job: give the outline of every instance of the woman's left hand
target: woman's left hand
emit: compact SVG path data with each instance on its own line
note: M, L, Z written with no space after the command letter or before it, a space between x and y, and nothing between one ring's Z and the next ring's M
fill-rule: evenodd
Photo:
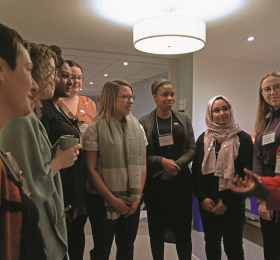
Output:
M212 212L216 215L223 215L228 208L228 207L223 204L222 199L220 199Z
M159 178L162 180L168 180L169 178L173 176L174 175L171 176L167 171L163 169L164 170L161 170L155 174L154 173L153 177L157 177L157 176L162 174L163 175Z
M139 205L139 202L132 202L130 208L129 212L126 214L124 218L126 218L131 215L133 215L136 211Z

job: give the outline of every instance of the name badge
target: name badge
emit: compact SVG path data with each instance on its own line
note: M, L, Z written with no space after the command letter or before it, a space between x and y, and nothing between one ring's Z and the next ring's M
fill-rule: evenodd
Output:
M262 141L262 145L266 145L272 143L276 142L275 141L275 133L274 131L269 133L268 133L264 135L263 134Z
M85 113L84 110L80 110L80 112Z
M275 171L275 173L280 174L280 155L278 154L276 162Z
M172 145L174 144L173 139L173 137L171 133L170 135L160 136L159 137L159 143L160 147L165 146Z
M79 127L81 133L84 133L86 130L88 126L88 124L81 124Z
M82 150L83 148L83 142L81 134L79 138L79 139L81 147Z

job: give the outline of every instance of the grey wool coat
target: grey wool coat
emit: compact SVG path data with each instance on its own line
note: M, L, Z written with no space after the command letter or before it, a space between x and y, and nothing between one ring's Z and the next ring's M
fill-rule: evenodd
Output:
M182 156L174 162L182 169L188 166L188 164L192 161L196 154L197 150L194 134L191 122L189 118L186 114L172 110L171 110L173 114L177 119L183 126L184 130L184 138L182 141L182 150L181 152ZM156 110L154 110L150 113L140 118L139 122L143 127L145 131L147 139L149 144L147 148L147 166L162 166L163 157L155 155L153 144L152 133L154 125Z

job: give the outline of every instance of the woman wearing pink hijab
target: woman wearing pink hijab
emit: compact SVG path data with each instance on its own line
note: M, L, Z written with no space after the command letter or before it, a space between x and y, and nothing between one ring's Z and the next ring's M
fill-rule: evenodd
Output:
M209 101L206 110L205 122L208 130L201 134L196 143L198 152L193 163L193 179L194 193L198 199L202 223L205 235L205 242L206 255L208 260L216 260L221 259L221 240L223 237L224 250L229 260L244 260L244 253L242 240L243 234L243 224L245 213L245 200L242 196L235 194L227 188L228 181L234 179L235 175L244 176L244 168L252 169L253 157L253 144L250 135L241 130L240 125L235 122L232 105L226 97L222 96L216 96Z

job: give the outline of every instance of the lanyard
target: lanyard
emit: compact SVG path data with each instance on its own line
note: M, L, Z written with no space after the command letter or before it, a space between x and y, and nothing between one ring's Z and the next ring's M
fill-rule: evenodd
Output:
M65 113L62 107L58 102L57 104L58 106L61 112L61 113L63 116L71 125L77 132L79 136L81 136L80 132L71 122Z
M269 133L272 132L276 132L276 131L280 124L280 120L276 128L275 129L275 130L269 132ZM266 131L270 125L270 123L265 130L263 134L264 136L266 132Z
M158 136L163 136L165 135L160 135L159 130L158 122L157 117L157 113L156 115L156 119L158 134ZM171 134L172 136L172 112L171 115L171 133L169 134L164 134L166 135L170 135Z
M270 144L275 142L276 131L279 125L280 125L280 121L277 126L274 130L267 133L266 132L267 128L268 130L269 124L267 127L264 132L262 136L262 145L265 145Z

